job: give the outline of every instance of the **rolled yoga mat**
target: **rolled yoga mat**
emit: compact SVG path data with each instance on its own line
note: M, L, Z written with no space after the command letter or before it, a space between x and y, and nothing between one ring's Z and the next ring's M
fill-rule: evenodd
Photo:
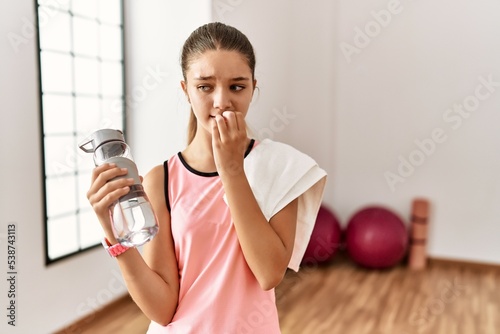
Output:
M409 259L408 264L410 269L419 270L425 268L427 263L427 245L428 227L429 205L428 199L418 198L413 201L412 206L410 242Z

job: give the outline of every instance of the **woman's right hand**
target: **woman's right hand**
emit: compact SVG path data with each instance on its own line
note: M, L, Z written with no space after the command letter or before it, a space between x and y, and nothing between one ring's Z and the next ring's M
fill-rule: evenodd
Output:
M111 225L111 220L109 212L109 208L121 197L127 194L130 190L130 186L134 184L134 180L130 178L123 178L111 181L109 181L118 176L122 176L127 174L127 169L117 167L116 164L104 164L95 168L92 173L91 186L87 193L87 197L100 222L108 240L113 241L114 238Z

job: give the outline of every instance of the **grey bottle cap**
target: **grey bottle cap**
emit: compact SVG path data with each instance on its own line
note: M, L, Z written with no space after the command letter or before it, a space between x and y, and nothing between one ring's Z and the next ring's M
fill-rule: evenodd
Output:
M125 141L124 139L123 132L119 130L113 129L102 129L96 131L79 143L79 148L85 152L90 153L94 152L96 148L105 143L111 141Z

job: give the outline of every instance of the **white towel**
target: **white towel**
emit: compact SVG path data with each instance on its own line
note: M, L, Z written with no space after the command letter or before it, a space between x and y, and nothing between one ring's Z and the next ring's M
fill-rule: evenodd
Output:
M245 173L258 203L267 221L297 197L298 199L298 208L296 233L293 251L288 267L297 272L310 239L323 196L327 173L321 169L313 159L305 154L286 144L264 139L248 155L244 161Z

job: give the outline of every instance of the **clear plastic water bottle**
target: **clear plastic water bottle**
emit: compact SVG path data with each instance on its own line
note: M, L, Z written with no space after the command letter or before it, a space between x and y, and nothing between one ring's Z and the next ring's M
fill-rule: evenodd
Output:
M93 133L79 144L80 149L88 153L93 153L94 165L99 166L106 163L114 163L121 168L127 168L128 174L123 176L119 176L111 180L123 178L132 178L136 181L130 188L130 192L122 197L110 207L113 231L118 242L127 247L139 246L151 240L156 234L159 228L157 220L140 180L136 164L134 162L128 146L121 131L112 129L102 129Z

